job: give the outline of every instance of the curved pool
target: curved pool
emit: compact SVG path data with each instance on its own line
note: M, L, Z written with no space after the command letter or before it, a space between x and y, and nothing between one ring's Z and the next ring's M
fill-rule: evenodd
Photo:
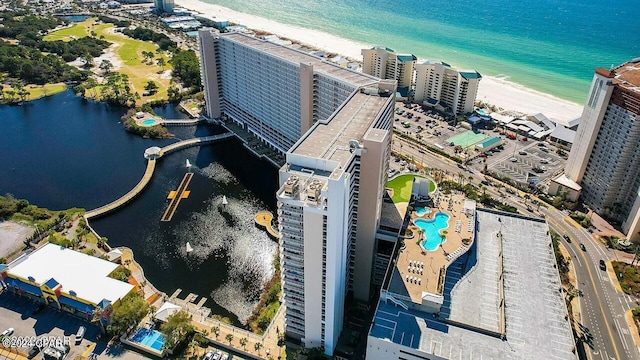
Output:
M424 231L425 239L421 244L424 249L428 251L434 251L447 240L441 237L440 230L448 228L449 215L442 212L435 213L434 219L429 220L419 219L414 220L414 224Z
M141 122L142 125L148 126L152 126L157 124L157 121L154 119L146 119Z
M414 210L416 214L417 215L421 217L431 212L431 210L430 208L422 207L416 207Z

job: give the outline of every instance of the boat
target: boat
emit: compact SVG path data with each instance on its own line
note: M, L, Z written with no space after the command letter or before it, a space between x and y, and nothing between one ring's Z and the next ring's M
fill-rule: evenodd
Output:
M193 249L189 243L188 241L186 244L186 252L189 253L193 251Z
M187 168L191 167L191 164L189 160L187 158L186 160L186 167L189 167Z
M223 195L222 203L223 205L227 205L228 203L227 199L225 195Z

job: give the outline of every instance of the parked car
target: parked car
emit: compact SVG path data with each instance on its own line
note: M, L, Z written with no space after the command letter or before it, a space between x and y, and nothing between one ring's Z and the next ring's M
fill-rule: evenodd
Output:
M9 336L13 334L15 330L14 328L9 328L0 333L0 337Z
M527 152L526 151L522 151L522 150L518 152L520 156L521 155L527 155Z
M548 164L549 162L548 160L543 158L544 159L542 159L539 161L543 164Z
M214 356L215 352L212 350L210 350L210 351L206 353L202 359L203 360L212 360Z
M581 250L586 252L586 248L585 248L584 244L581 243L579 246L580 246Z
M600 261L599 259L599 265L601 270L605 271L606 269L606 265L605 261L601 259Z
M82 341L84 336L86 332L86 328L84 326L80 326L75 336L75 343L78 344Z
M37 346L34 346L30 348L27 355L28 355L27 357L28 359L32 359L39 353L41 349Z
M509 160L512 162L518 162L518 159L514 157Z

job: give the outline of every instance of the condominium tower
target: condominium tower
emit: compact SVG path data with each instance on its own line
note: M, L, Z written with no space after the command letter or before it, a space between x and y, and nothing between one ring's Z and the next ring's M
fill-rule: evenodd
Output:
M350 290L356 299L369 300L376 232L379 222L390 147L391 127L396 81L383 80L338 66L298 50L237 33L215 34L201 29L199 36L203 82L205 88L206 112L209 117L230 119L252 133L264 142L286 154L286 163L279 171L280 187L277 193L283 297L285 309L285 331L287 335L299 339L308 347L322 347L326 353L332 355L342 328L345 298Z
M477 94L479 83L482 77L476 70L456 70L446 63L442 62L426 61L426 62L415 65L416 73L416 84L414 98L415 102L434 107L456 114L462 114L472 112Z
M581 185L583 202L599 214L612 221L621 223L623 232L632 240L640 239L640 61L640 57L610 70L600 68L596 70L589 93L565 169L565 176L570 180Z
M392 79L397 81L397 88L399 89L412 87L413 81L414 66L417 59L414 54L396 54L392 49L381 46L377 46L370 49L362 49L361 53L363 57L363 73L375 76L382 79Z
M175 5L173 0L154 0L154 5L156 12L161 13L173 13Z

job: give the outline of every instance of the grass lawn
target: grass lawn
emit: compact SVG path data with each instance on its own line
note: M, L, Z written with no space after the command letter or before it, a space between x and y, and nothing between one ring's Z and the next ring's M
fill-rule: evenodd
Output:
M392 180L388 181L386 186L393 189L393 194L392 199L395 203L404 202L408 202L410 198L413 183L413 179L417 176L412 174L405 174L397 177ZM429 191L431 192L435 190L435 184L430 180Z
M612 265L620 284L623 291L628 294L633 295L640 293L640 278L639 269L640 267L631 265L626 263L616 261L612 261Z
M172 66L168 64L170 57L164 52L160 53L156 53L158 46L151 42L147 42L134 39L120 33L114 33L110 30L115 26L111 24L96 23L96 18L89 18L82 22L74 24L72 28L64 29L53 32L46 36L44 40L70 40L72 36L78 37L87 36L93 31L97 34L97 37L103 36L105 40L111 42L114 53L117 57L120 64L119 69L113 70L128 75L130 80L132 91L138 93L141 97L139 103L168 98L167 91L170 82L169 78L161 78L159 72L164 69L156 64L156 60L161 57L165 60L164 70L170 70ZM158 86L158 92L151 96L142 97L145 85L150 80L154 81ZM144 57L142 55L142 51L154 53L155 57L152 61L152 65L143 64ZM91 98L94 91L88 91L86 95Z
M67 89L66 84L62 83L53 83L55 84L36 85L30 84L25 87L30 93L29 100L35 100L47 96L53 95L57 93L61 92ZM8 85L2 85L3 92L4 91L10 90L11 87Z

